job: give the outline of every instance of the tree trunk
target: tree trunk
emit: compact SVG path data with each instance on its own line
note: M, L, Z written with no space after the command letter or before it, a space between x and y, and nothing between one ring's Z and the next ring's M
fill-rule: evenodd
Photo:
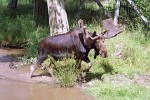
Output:
M8 4L8 8L10 8L11 12L10 16L11 18L15 18L16 17L16 13L17 5L18 0L9 0Z
M69 26L66 12L64 6L64 0L47 0L48 11L49 19L50 33L50 35L60 34L65 33L69 30Z
M47 2L46 4L45 0L34 0L34 15L36 23L36 27L37 26L41 23L46 22L47 25L48 23L48 19L47 6Z
M119 14L120 4L120 0L116 0L115 10L114 17L114 25L117 25L118 21Z
M133 1L134 0L127 0L133 7L134 9L142 19L145 23L146 23L150 22L146 19L148 18L145 18L141 11L140 11L136 5Z
M105 15L106 15L110 18L112 18L111 14L106 10L100 2L99 0L95 0L95 1L102 10L104 11Z

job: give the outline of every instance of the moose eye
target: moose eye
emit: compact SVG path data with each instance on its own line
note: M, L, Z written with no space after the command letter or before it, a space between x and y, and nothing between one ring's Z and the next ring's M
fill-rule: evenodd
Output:
M103 44L105 40L103 38L102 40Z

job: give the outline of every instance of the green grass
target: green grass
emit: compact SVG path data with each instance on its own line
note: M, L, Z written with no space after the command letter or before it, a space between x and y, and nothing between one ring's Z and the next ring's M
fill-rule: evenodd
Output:
M150 98L149 94L150 92L150 87L145 87L133 82L130 84L126 84L119 86L117 85L122 84L123 79L122 78L120 83L112 84L113 80L117 80L114 75L124 75L128 78L126 79L131 79L135 77L137 75L150 75L150 61L149 63L150 55L150 47L149 42L142 32L137 30L133 30L135 31L125 31L117 36L117 37L107 40L106 41L106 46L108 50L108 58L97 57L97 59L93 59L93 52L91 52L90 57L91 61L92 59L93 66L91 69L91 73L92 73L97 76L89 76L88 74L88 78L91 77L93 85L92 86L85 89L85 92L89 94L94 95L97 99L98 100L144 100L149 100ZM120 55L115 55L115 51L120 53ZM112 77L111 79L107 80L108 77ZM130 80L126 80L127 83Z
M147 87L139 86L136 84L120 85L119 87L116 83L116 85L112 85L111 83L99 83L98 86L93 86L95 87L85 89L85 92L89 92L88 93L95 96L96 98L96 100L149 100L150 98L150 87Z

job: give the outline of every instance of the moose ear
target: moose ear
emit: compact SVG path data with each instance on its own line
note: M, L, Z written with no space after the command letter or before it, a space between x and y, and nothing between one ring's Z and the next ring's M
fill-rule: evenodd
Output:
M92 35L92 37L89 33L91 32L87 32L87 31L84 27L84 32L86 36L86 39L95 40L101 37L101 36L96 34L96 32L95 30L93 34Z

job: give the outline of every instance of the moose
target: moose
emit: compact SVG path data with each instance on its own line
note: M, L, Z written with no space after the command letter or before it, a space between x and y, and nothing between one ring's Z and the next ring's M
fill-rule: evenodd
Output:
M117 26L112 25L112 19L107 19L103 21L103 25L106 29L107 30L101 33L97 33L96 31L92 32L88 32L86 28L84 27L77 27L72 29L68 32L63 34L60 34L52 36L45 38L39 42L38 49L38 55L36 60L34 64L30 66L30 78L37 67L38 66L50 56L57 60L60 58L67 57L71 57L69 56L74 55L74 59L76 60L76 68L80 69L81 67L81 62L84 61L88 64L88 67L84 71L88 72L90 69L92 65L88 57L88 55L91 49L94 49L95 53L94 57L95 59L97 55L101 55L103 58L107 57L107 50L105 45L104 40L107 39L111 38L115 36L123 31L123 27L121 25L117 25Z

